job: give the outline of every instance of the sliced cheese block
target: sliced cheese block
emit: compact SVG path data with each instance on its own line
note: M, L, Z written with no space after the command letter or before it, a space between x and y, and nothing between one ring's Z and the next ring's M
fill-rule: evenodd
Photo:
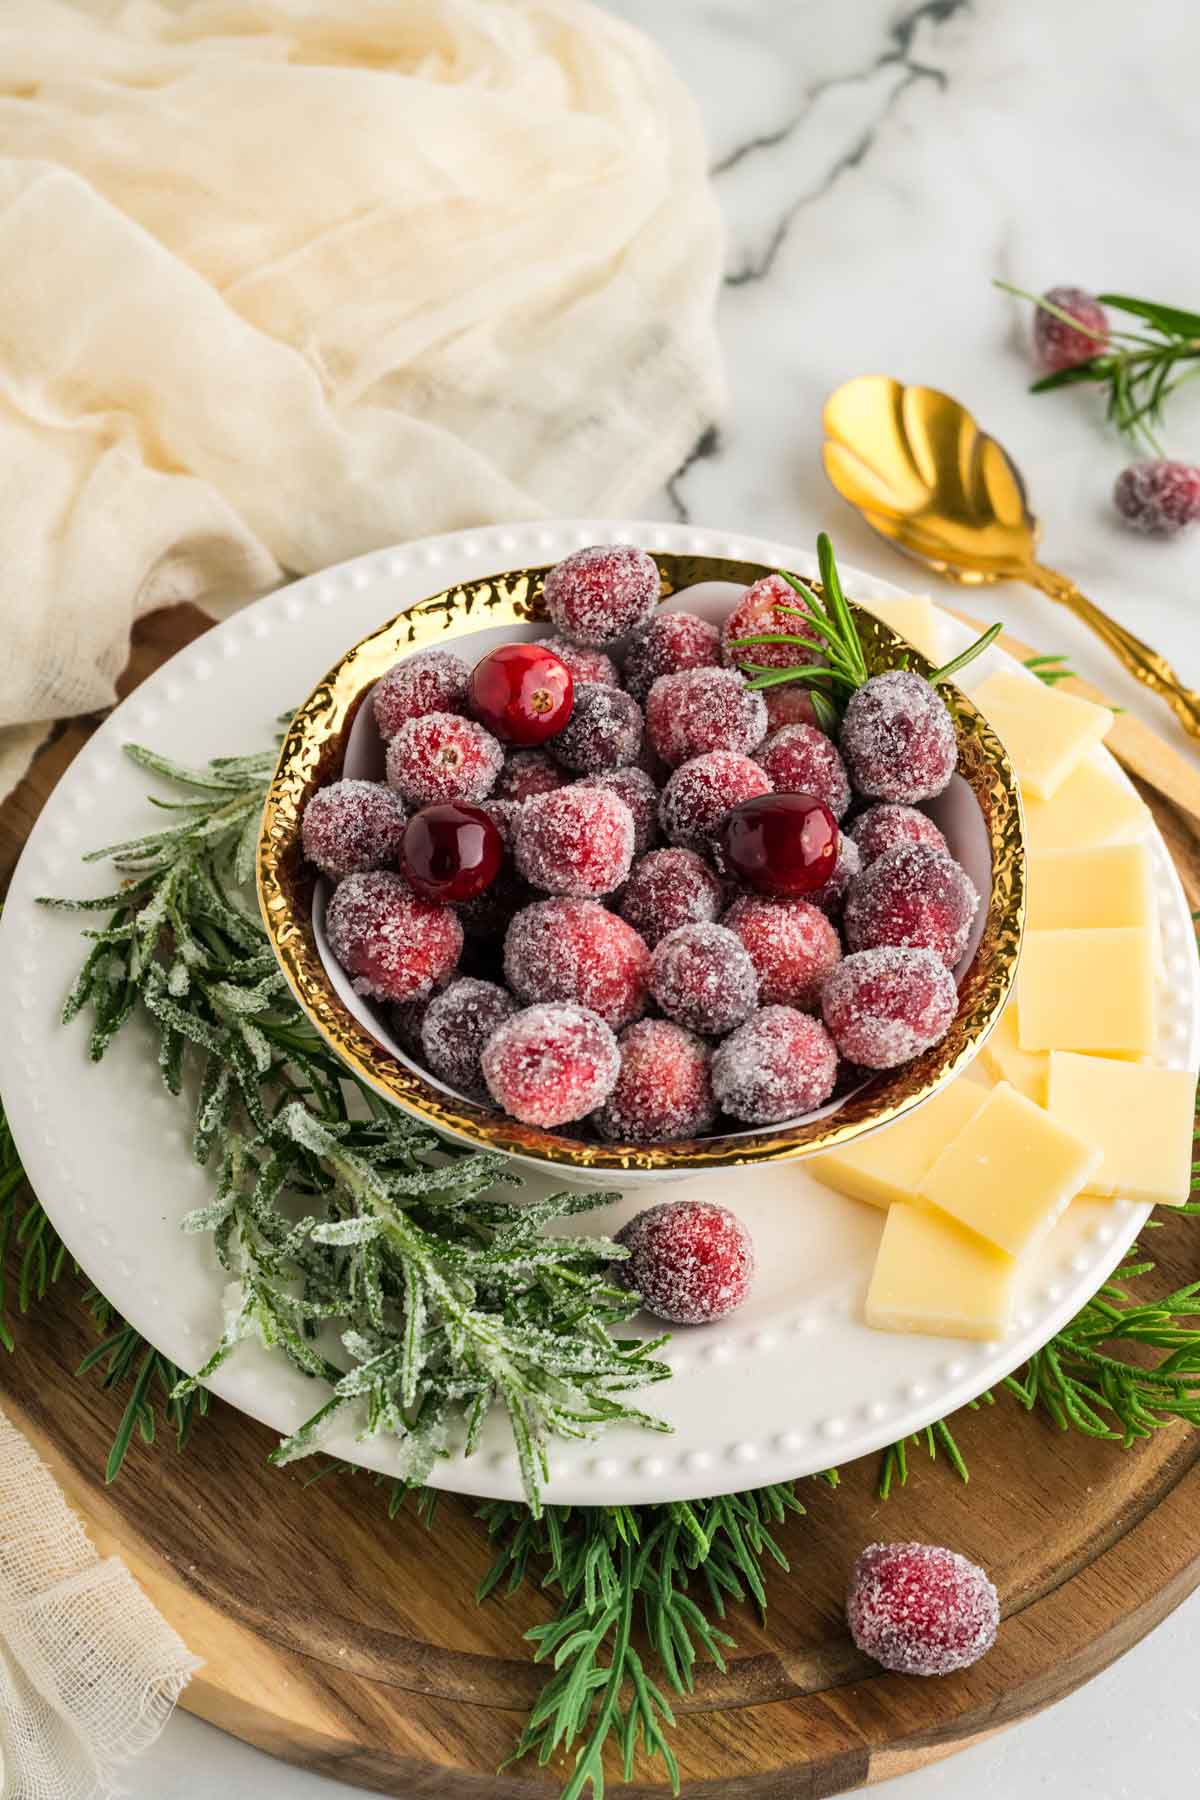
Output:
M936 667L945 660L939 613L929 596L903 596L886 599L870 599L863 602L867 609L909 642Z
M1155 1036L1156 937L1147 929L1122 929L1027 931L1024 937L1018 974L1018 1043L1024 1051L1063 1049L1135 1058L1153 1052Z
M1001 1083L988 1094L982 1106L936 1160L920 1185L921 1197L1012 1257L1019 1257L1049 1231L1072 1198L1080 1192L1101 1161L1101 1149L1070 1132L1008 1083Z
M946 1086L919 1108L892 1124L879 1129L841 1149L810 1157L805 1168L824 1184L844 1194L884 1208L897 1201L914 1201L922 1178L947 1141L954 1137L987 1097L987 1088L960 1077Z
M1145 841L1123 844L1073 849L1032 851L1028 859L1027 930L1142 927L1157 930L1157 910L1150 852Z
M1015 1262L948 1218L925 1209L899 1204L889 1210L865 1303L865 1323L878 1330L991 1340L1003 1337L1010 1320Z
M1087 1192L1159 1204L1183 1204L1190 1192L1197 1078L1190 1071L1141 1066L1055 1050L1050 1056L1047 1107L1050 1116L1065 1128L1098 1144L1103 1160L1088 1178Z
M1029 678L1012 669L1000 669L991 674L972 694L973 701L998 733L1008 753L1024 795L1043 800L1051 800L1086 755L1100 743L1114 720L1109 710Z
M1027 847L1031 852L1129 842L1145 837L1152 822L1149 810L1129 785L1101 758L1094 755L1082 761L1049 801L1038 800L1026 791L1023 795Z
M1007 1081L1020 1093L1039 1105L1044 1105L1048 1070L1048 1053L1041 1051L1033 1052L1021 1050L1018 1039L1018 1014L1014 996L1008 1002L988 1037L980 1048L979 1058L996 1082Z

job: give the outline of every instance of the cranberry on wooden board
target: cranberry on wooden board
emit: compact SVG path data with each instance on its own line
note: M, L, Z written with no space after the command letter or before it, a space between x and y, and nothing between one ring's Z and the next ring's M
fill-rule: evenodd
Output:
M513 643L499 646L479 660L471 671L468 694L470 711L499 741L524 746L538 745L564 728L572 713L575 683L569 669L553 651L535 643Z
M815 893L827 883L836 868L840 836L837 822L827 806L812 796L793 793L761 795L733 807L721 828L721 843L726 864L746 883L761 892L789 897L802 897Z
M981 1567L949 1549L922 1543L871 1544L859 1555L851 1575L846 1606L848 1624L856 1646L887 1669L912 1676L933 1677L969 1667L993 1646L999 1625L999 1603L996 1589Z
M410 885L422 896L445 903L471 900L490 886L500 869L504 848L503 836L495 820L482 807L450 802L424 808L413 816L406 827L401 848L401 865Z

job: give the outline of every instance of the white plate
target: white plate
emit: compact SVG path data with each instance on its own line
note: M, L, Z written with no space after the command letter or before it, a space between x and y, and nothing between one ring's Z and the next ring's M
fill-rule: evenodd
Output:
M811 557L790 547L673 525L568 522L459 534L368 556L274 594L212 630L156 673L99 729L58 784L27 844L0 923L0 1083L14 1136L35 1189L72 1254L123 1315L181 1367L196 1368L223 1328L223 1280L207 1238L182 1235L177 1221L207 1197L212 1177L191 1163L189 1107L163 1090L147 1029L132 1023L97 1067L87 1061L85 1020L63 1029L56 1016L82 956L78 916L46 913L34 905L37 894L99 894L111 887L111 870L79 864L82 851L145 830L147 778L120 754L124 741L140 740L188 763L266 744L274 717L298 701L347 646L420 597L462 578L559 558L580 545L617 537L667 551L754 559L816 573ZM669 1438L623 1427L590 1444L553 1445L549 1501L648 1503L721 1492L799 1476L873 1451L955 1409L1019 1364L1069 1318L1118 1263L1147 1216L1144 1206L1077 1201L1031 1263L1010 1338L991 1344L877 1334L862 1325L862 1302L883 1215L824 1190L796 1163L730 1181L718 1172L670 1189L734 1206L756 1237L760 1274L749 1302L728 1322L674 1334L670 1357L675 1375L645 1398L675 1429ZM1200 975L1186 900L1160 838L1152 840L1165 946L1161 1060L1195 1069L1200 1063ZM285 1434L318 1406L323 1390L276 1355L243 1345L211 1384L217 1395ZM492 1416L476 1456L438 1464L436 1485L483 1496L518 1497L521 1488L504 1418ZM326 1449L375 1469L395 1472L394 1448L385 1440L358 1445L349 1426L329 1436ZM847 569L846 587L859 599L901 591ZM631 1198L602 1221L611 1230L641 1203ZM947 650L957 648L962 628L946 619ZM547 1191L545 1178L531 1178L530 1192Z

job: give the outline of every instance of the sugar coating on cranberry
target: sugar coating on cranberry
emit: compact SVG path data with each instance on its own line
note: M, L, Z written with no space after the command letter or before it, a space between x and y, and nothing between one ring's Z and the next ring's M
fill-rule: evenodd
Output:
M518 871L533 885L551 893L578 896L594 896L610 892L625 880L632 862L635 834L633 814L619 795L602 788L571 786L525 800L516 828L515 860Z
M657 838L658 816L658 790L652 779L643 769L630 765L583 777L577 785L585 787L599 787L615 793L629 808L634 820L634 856L638 857L645 854Z
M445 711L426 714L403 723L387 747L387 780L412 807L457 800L476 802L485 798L492 790L503 763L503 749L496 739L475 721Z
M520 802L536 794L552 791L566 784L568 777L546 750L531 748L508 752L496 781L495 798Z
M593 1120L602 1136L610 1140L646 1144L690 1138L711 1126L715 1113L709 1069L711 1052L699 1037L666 1019L647 1019L631 1025L620 1037L621 1066L616 1085Z
M605 1101L618 1079L621 1058L615 1035L600 1017L586 1008L565 1004L537 1004L516 1013L501 1024L488 1039L481 1056L482 1073L491 1096L502 1110L524 1123L549 1128L586 1117Z
M541 647L549 650L564 663L577 685L596 684L620 686L620 677L615 663L604 651L577 644L564 637L558 635L535 640Z
M726 1316L743 1302L753 1281L755 1262L753 1242L747 1227L730 1211L710 1202L681 1200L664 1202L638 1213L617 1235L616 1240L629 1251L628 1261L619 1266L624 1281L638 1293L647 1311L673 1324L705 1324Z
M561 634L584 647L600 647L626 635L647 619L659 600L660 578L656 564L646 552L630 545L599 545L581 549L551 569L544 580L543 597L548 616Z
M981 1567L947 1548L915 1543L872 1544L861 1553L852 1570L846 1601L847 1620L855 1647L893 1672L924 1677L944 1675L971 1666L993 1646L999 1626L999 1603L996 1589Z
M626 648L623 661L626 687L639 701L644 700L655 680L664 675L678 673L689 669L720 665L720 632L715 625L697 615L685 611L669 612L660 609L645 627L635 634Z
M823 982L842 957L839 936L823 911L802 900L778 900L747 894L734 901L721 922L739 937L755 968L760 1006L780 1004L806 1011L818 1011Z
M670 843L703 851L713 845L728 812L736 805L771 791L771 780L757 762L736 751L717 750L699 757L677 769L667 781L659 800L659 821Z
M631 925L593 900L558 898L532 903L514 915L505 935L504 974L511 989L523 1002L556 1001L576 1003L592 1010L615 1030L640 1017L647 1003L651 966L650 953L643 939Z
M866 867L883 854L904 844L922 844L948 853L948 845L940 830L929 816L914 807L896 803L878 803L870 807L854 821L849 830Z
M839 836L837 856L833 872L825 885L808 896L809 901L831 916L840 911L848 891L861 872L862 860L859 847L847 833L841 832Z
M396 865L406 822L406 813L399 795L384 783L342 778L317 791L305 806L302 822L302 845L305 857L335 881L350 874Z
M953 978L940 957L928 949L888 947L856 952L844 957L828 978L822 991L822 1017L842 1056L864 1067L879 1070L893 1068L939 1043L948 1031L957 1011L957 992Z
M463 930L453 910L417 896L401 876L386 870L349 875L335 890L326 913L326 935L333 954L350 977L355 992L372 999L403 1002L422 999L452 971L462 951Z
M619 900L619 914L633 926L651 947L680 926L717 920L722 909L722 889L719 880L699 855L683 847L653 851L635 864Z
M835 1044L819 1019L786 1005L770 1005L757 1012L721 1042L714 1051L712 1073L714 1094L722 1109L740 1122L755 1125L774 1124L812 1112L829 1098L837 1079L838 1059Z
M850 804L851 794L849 779L839 751L828 736L812 725L794 724L782 728L770 736L755 754L755 759L767 774L775 791L809 794L822 801L839 821Z
M1036 358L1042 370L1051 373L1076 366L1104 352L1109 345L1109 325L1104 308L1096 298L1084 290L1069 285L1049 289L1043 297L1060 312L1070 315L1073 324L1038 305L1033 316L1033 337Z
M424 1058L431 1072L457 1091L472 1098L488 1098L488 1090L482 1074L480 1060L484 1046L496 1028L517 1011L519 1003L504 989L493 982L462 976L431 999L421 1023L421 1041Z
M390 742L407 720L431 713L466 713L470 668L462 658L445 649L431 649L409 656L395 666L377 682L372 693L372 703L376 724L385 742Z
M766 709L761 695L749 687L737 670L703 667L661 677L651 687L646 702L645 727L653 751L673 768L715 751L748 753L761 743L766 733Z
M725 621L721 635L723 657L727 664L740 666L749 663L771 668L788 668L814 659L812 652L801 645L765 644L735 647L736 640L763 635L802 635L805 630L804 620L795 616L793 609L802 613L807 610L804 598L777 572L761 578L750 586Z
M642 745L643 721L641 709L631 695L618 688L599 684L587 684L576 689L574 709L567 724L552 740L553 753L559 762L576 773L591 774L634 763Z
M964 953L972 922L979 905L979 894L965 871L947 853L925 844L906 843L877 857L853 884L845 905L844 926L849 947L857 951L886 946L918 947L934 951L949 969L954 967Z
M799 723L816 726L818 723L814 706L808 690L798 684L782 684L763 691L767 717L768 733L774 733L787 725Z
M1135 463L1121 472L1116 481L1113 496L1116 509L1131 526L1146 535L1159 538L1173 537L1200 518L1200 468L1173 461L1160 460Z
M955 770L957 755L953 721L936 688L912 671L896 670L872 677L850 697L843 720L840 738L842 754L855 790L869 798L911 804L943 792Z
M650 989L662 1012L677 1023L704 1035L715 1036L728 1032L747 1018L757 1005L757 981L753 964L737 935L720 924L704 922L679 927L660 940L652 953Z

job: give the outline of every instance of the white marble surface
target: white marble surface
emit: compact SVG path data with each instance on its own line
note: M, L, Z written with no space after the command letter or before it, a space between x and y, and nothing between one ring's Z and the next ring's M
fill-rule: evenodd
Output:
M794 539L827 526L848 560L904 581L906 570L830 491L818 463L820 402L840 380L873 370L948 389L967 403L1021 464L1045 528L1044 555L1200 683L1200 532L1169 546L1147 543L1122 528L1109 507L1110 486L1130 452L1103 424L1098 397L1084 389L1036 399L1028 395L1027 317L988 284L994 274L1037 289L1061 282L1122 290L1194 306L1200 301L1192 226L1200 127L1195 91L1200 15L1183 0L1146 0L1133 11L1112 1L930 0L916 7L873 0L610 0L660 39L697 96L705 118L730 241L721 319L731 393L715 437L644 512ZM1193 1671L1200 1651L1200 1597L1114 1668L1039 1719L895 1785L904 1800L1010 1800L1011 1795L1072 1794L1078 1800L1157 1800L1179 1789L1179 1769L1193 1766L1200 1725ZM141 1800L349 1800L354 1790L288 1770L181 1716L135 1772L129 1790ZM1033 593L998 588L973 603L1043 649L1067 651L1077 668L1170 735L1173 724L1070 619ZM1166 438L1173 455L1200 457L1200 383L1173 405Z

